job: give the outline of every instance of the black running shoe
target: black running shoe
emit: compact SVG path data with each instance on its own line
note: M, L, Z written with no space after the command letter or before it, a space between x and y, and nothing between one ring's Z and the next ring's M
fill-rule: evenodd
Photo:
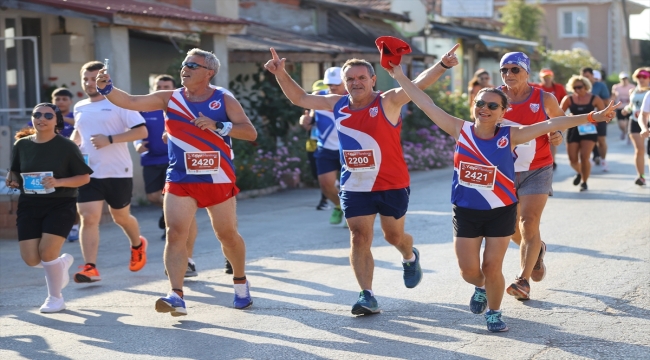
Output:
M224 268L224 272L227 274L233 274L233 270L232 266L228 260L226 258Z
M330 207L326 199L321 199L320 203L317 205L316 209L319 210L326 210L330 209Z
M166 227L165 219L163 213L159 219L158 225L160 229L165 229Z
M580 190L581 192L583 191L587 191L588 189L587 183L583 182L580 186Z
M577 173L573 181L573 185L576 186L580 184L581 180L581 174Z

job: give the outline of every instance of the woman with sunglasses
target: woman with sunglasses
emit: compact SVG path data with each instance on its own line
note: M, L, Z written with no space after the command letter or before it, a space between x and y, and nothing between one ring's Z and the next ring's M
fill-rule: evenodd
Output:
M508 331L507 325L502 321L500 308L505 288L505 281L502 271L502 263L517 222L517 200L515 186L515 161L512 154L516 146L551 132L589 122L609 121L616 115L612 104L605 110L580 116L560 117L528 126L498 126L510 108L507 97L500 89L486 88L479 91L472 109L476 122L472 123L453 117L435 105L430 97L412 83L404 74L400 66L394 66L390 73L415 104L427 114L439 127L457 140L454 157L454 172L452 180L452 203L455 251L463 279L476 287L470 301L470 310L477 315L488 309L485 315L488 330L494 332ZM485 237L485 246L482 265L480 250Z
M629 133L635 151L634 155L636 168L638 176L634 183L640 186L646 185L646 180L644 176L644 168L643 139L640 135L642 129L639 121L641 108L644 96L650 89L650 68L644 67L636 70L633 74L632 78L637 84L636 88L630 93L630 102L628 106L623 109L622 114L625 115L630 114Z
M590 157L598 138L597 127L593 124L584 124L579 126L571 128L567 130L567 152L571 166L577 173L573 181L574 186L580 185L580 191L584 191L588 190L587 181L590 175L591 169ZM561 103L561 107L563 111L569 110L572 115L578 115L587 114L596 109L601 111L604 107L603 99L591 93L592 84L587 78L580 75L573 75L566 84L567 91L573 94L565 96Z
M48 292L48 296L39 311L46 313L56 312L66 309L61 291L69 282L68 271L73 262L73 257L68 254L59 255L63 244L75 221L77 188L89 182L92 171L85 163L82 155L75 143L57 134L65 126L61 112L54 104L42 103L35 106L32 116L35 133L18 139L14 145L10 170L5 181L9 188L19 188L21 193L18 201L17 218L18 237L21 255L27 265L44 268Z
M490 82L490 75L488 71L482 68L477 70L474 74L473 78L469 81L468 88L468 102L470 109L472 106L475 98L478 91L486 87L491 87L492 85ZM469 116L473 118L473 113Z

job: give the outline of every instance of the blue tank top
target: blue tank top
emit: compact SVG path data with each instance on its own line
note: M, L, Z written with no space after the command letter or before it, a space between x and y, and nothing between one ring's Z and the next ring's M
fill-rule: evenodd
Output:
M144 140L148 142L147 147L149 150L141 155L141 166L148 166L168 164L169 160L168 153L168 145L162 141L162 135L165 130L165 120L164 113L161 109L156 111L146 112L140 112L140 113L147 123L145 125L149 134Z

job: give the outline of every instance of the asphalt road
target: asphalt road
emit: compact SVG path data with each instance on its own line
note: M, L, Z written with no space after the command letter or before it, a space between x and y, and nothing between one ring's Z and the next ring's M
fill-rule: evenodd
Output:
M194 257L200 275L185 282L189 316L177 318L154 312L154 301L168 290L162 262L163 244L157 224L159 209L139 208L133 210L150 242L147 267L135 274L128 271L129 244L117 225L102 225L98 265L103 281L88 285L72 283L63 291L68 310L57 314L42 314L37 311L47 294L42 269L31 269L20 260L17 241L0 241L0 359L288 359L368 359L389 358L412 359L540 359L617 358L650 359L650 188L635 186L631 147L618 139L618 130L613 124L610 128L609 174L596 167L587 192L581 193L571 183L574 174L569 167L564 147L560 147L554 182L555 195L548 201L541 225L542 237L548 245L546 280L532 284L531 301L519 302L506 294L502 306L509 333L488 334L483 316L471 314L467 306L474 287L461 280L452 246L450 191L452 169L413 173L411 202L406 224L421 253L424 279L415 290L403 287L399 253L384 241L377 221L374 243L375 270L374 291L384 312L370 317L354 317L349 313L359 290L349 265L349 232L342 227L328 225L329 211L315 211L319 190L301 189L238 202L239 225L248 247L247 269L254 299L253 307L244 311L232 309L232 281L222 270L223 256L204 212L199 212L199 234ZM518 273L518 248L512 243L503 265L507 283ZM75 256L75 266L83 264L78 243L66 243L63 250Z

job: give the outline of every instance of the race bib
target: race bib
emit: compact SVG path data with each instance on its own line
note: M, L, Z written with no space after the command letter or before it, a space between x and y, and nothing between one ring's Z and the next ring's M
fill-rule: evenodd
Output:
M23 187L25 194L47 194L51 193L56 190L53 188L46 189L42 184L42 179L49 176L53 176L53 172L33 172L29 173L21 173L23 181Z
M579 135L583 136L584 135L588 135L597 134L597 130L595 124L589 123L581 125L580 124L577 128L579 133Z
M461 161L458 169L459 173L458 174L459 184L463 186L471 188L493 190L496 177L496 166L489 166L463 162Z
M376 168L375 158L373 149L366 150L343 150L343 154L346 165L349 171L353 172L374 171Z
M82 154L83 158L84 161L86 165L89 165L89 155L87 154Z
M220 153L217 151L207 151L205 152L185 152L185 161L186 173L189 175L200 175L215 174L219 172L220 158Z

